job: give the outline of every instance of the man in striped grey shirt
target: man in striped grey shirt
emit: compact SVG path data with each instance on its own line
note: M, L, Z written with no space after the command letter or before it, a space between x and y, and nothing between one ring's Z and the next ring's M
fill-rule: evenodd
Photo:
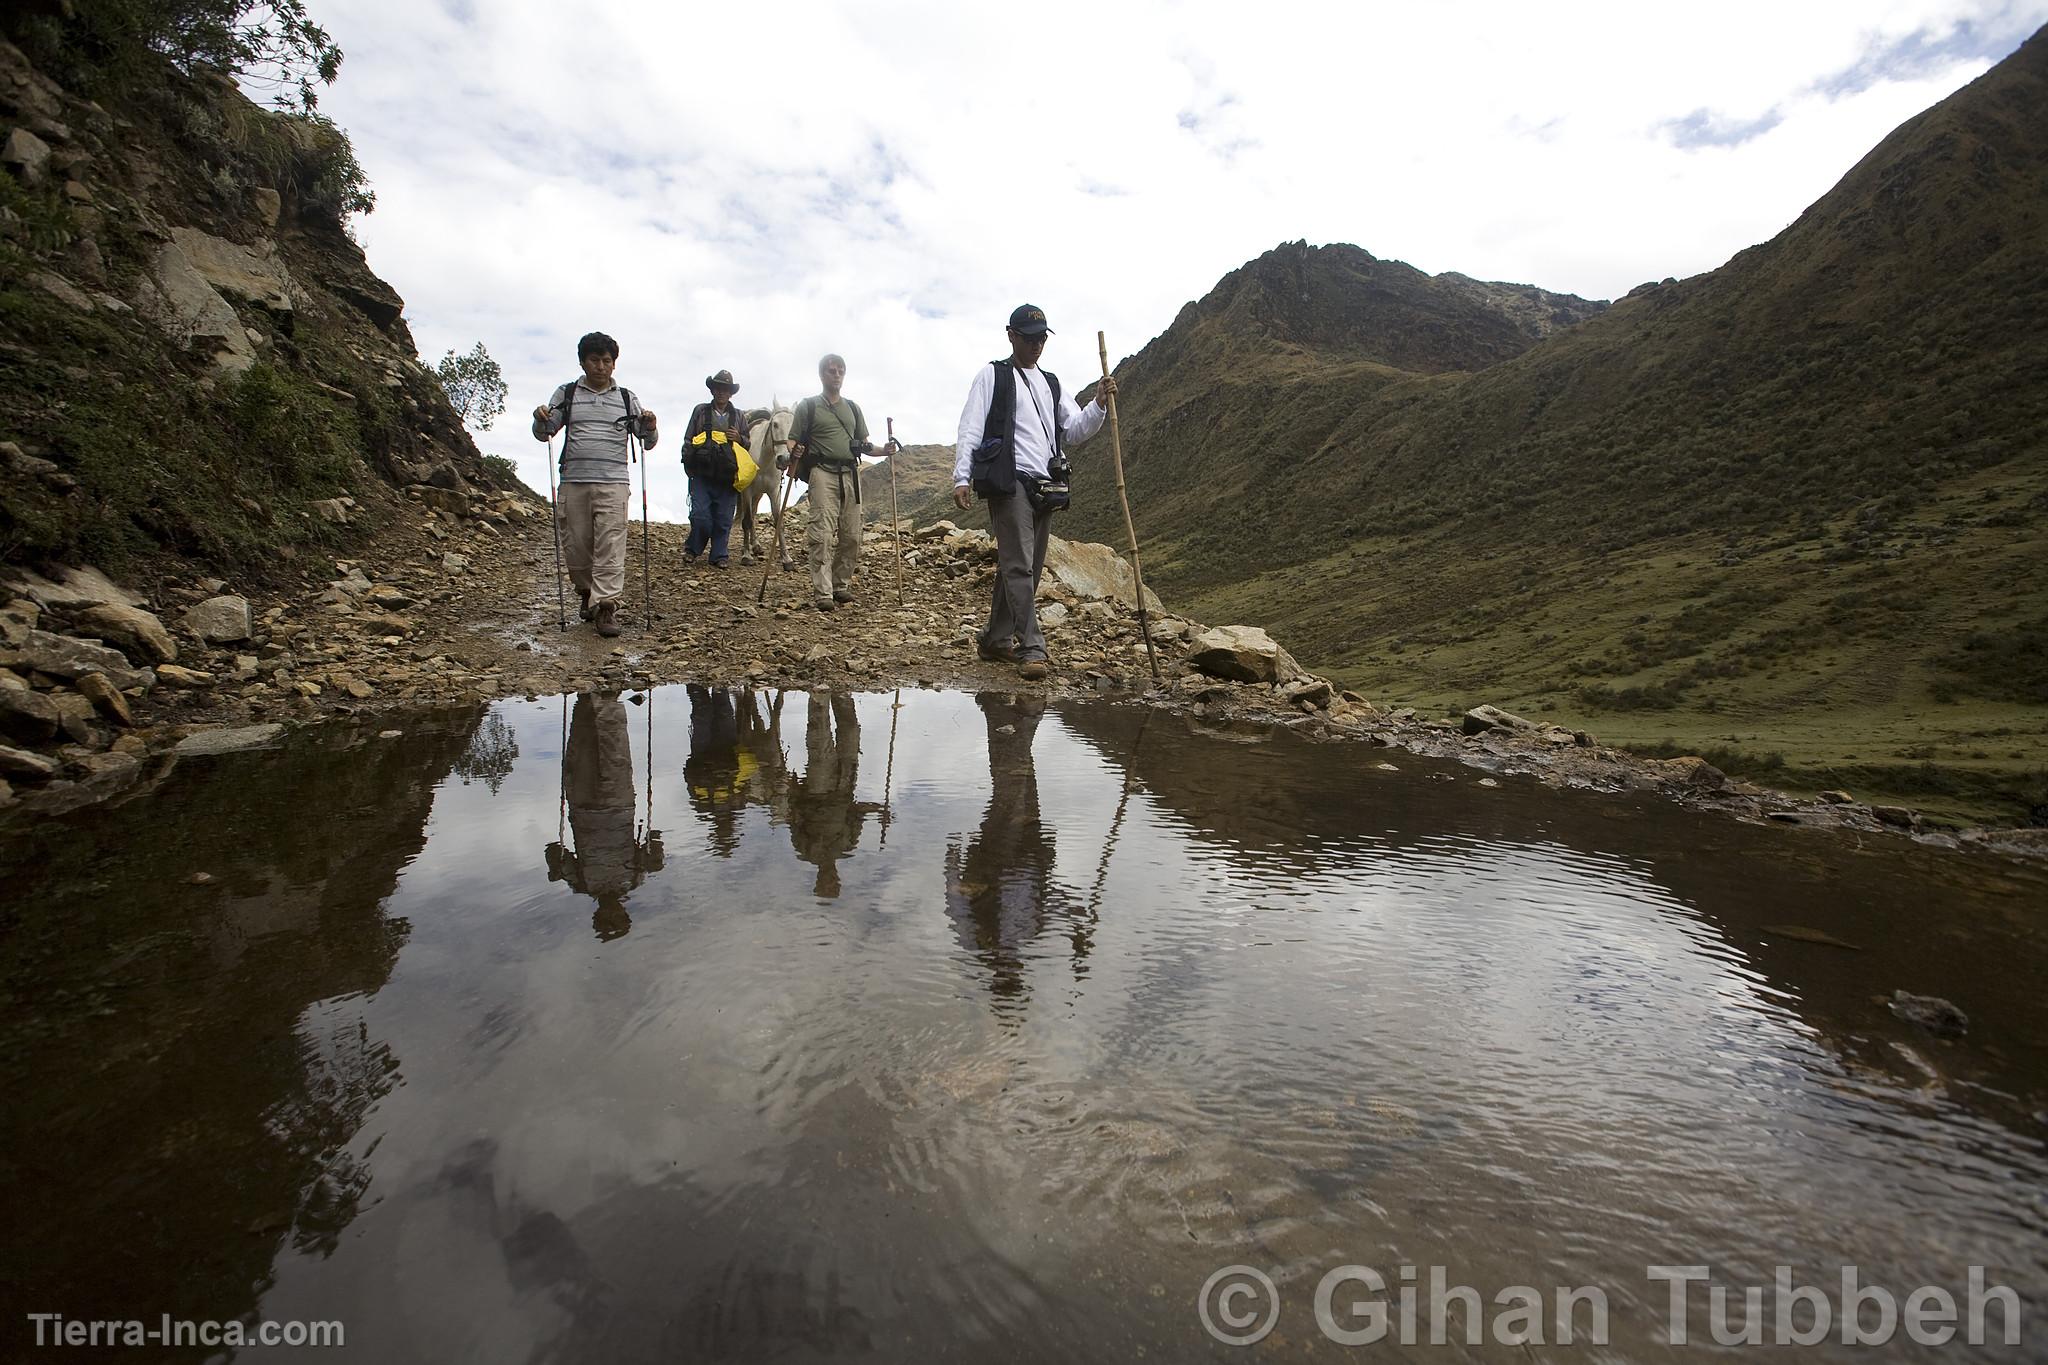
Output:
M641 407L633 394L612 382L619 346L609 335L595 331L578 340L578 357L584 377L556 389L547 404L534 409L532 431L535 439L546 440L566 427L559 468L559 512L570 580L578 592L582 618L593 621L600 636L618 636L617 609L623 588L631 477L626 424L635 420L642 448L651 449L659 438L654 413Z

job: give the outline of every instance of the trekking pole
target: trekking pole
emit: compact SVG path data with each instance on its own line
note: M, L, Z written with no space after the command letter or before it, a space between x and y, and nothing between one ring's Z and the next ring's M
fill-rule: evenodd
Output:
M1137 538L1128 499L1120 450L1120 440L1114 392L1107 395L1106 404L1111 437L1116 487L1126 526L1133 572L1137 613L1152 677L1156 686L1162 683L1147 617ZM1106 381L1111 378L1104 333L1098 330L1098 345L1103 377Z
M775 564L785 556L784 527L784 508L793 484L794 460L789 470L784 472L778 480L779 495L775 497L772 507L775 533L775 555L765 559L762 578L757 597L757 606L765 603L766 588Z
M899 606L904 604L903 567L900 519L898 515L896 465L901 452L899 448L893 450L889 458L892 527L896 558L896 570ZM889 442L894 446L893 417L886 419Z
M558 631L566 631L566 616L562 569L561 524L561 514L556 492L554 442L551 434L547 440L551 517L555 558L555 570L558 604Z
M639 445L636 422L628 431L629 454L638 459L641 469L643 520L643 628L651 632L653 624L651 610L651 534L649 528L647 473L644 451Z

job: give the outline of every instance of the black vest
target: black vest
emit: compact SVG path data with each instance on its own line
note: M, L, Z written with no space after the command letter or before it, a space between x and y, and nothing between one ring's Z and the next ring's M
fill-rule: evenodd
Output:
M981 442L972 455L971 480L974 492L981 496L1003 496L1015 492L1017 483L1015 448L1016 416L1014 366L1008 358L991 362L995 372L995 383ZM1056 375L1041 369L1048 383L1053 402L1052 433L1054 454L1063 453L1063 436L1058 411L1062 387Z

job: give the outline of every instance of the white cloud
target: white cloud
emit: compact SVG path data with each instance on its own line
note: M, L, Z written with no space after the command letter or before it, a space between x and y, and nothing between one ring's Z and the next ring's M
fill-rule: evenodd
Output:
M1420 267L1610 298L1647 279L1703 272L1784 227L1898 123L1980 74L2048 17L2048 1L1894 0L1668 6L1389 5L1055 4L998 10L915 4L614 5L569 11L529 1L323 0L317 12L349 56L322 106L349 130L379 197L361 228L373 267L399 289L426 359L483 340L512 386L508 416L479 442L545 487L544 457L517 419L574 371L575 337L597 327L621 340L620 377L668 420L650 487L656 515L680 519L688 505L674 442L708 372L731 367L747 403L811 392L821 352L848 357L848 393L911 441L950 441L973 368L1003 350L1002 320L1018 301L1041 304L1058 330L1046 362L1077 387L1097 371L1094 331L1108 332L1112 361L1136 351L1224 273L1284 240L1346 241Z

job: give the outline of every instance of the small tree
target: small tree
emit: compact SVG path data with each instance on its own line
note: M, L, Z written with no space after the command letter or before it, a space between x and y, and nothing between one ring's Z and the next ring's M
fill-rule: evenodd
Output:
M463 422L480 430L488 430L495 419L503 413L508 392L500 368L480 341L468 354L459 356L451 349L439 363L436 370L452 407Z

